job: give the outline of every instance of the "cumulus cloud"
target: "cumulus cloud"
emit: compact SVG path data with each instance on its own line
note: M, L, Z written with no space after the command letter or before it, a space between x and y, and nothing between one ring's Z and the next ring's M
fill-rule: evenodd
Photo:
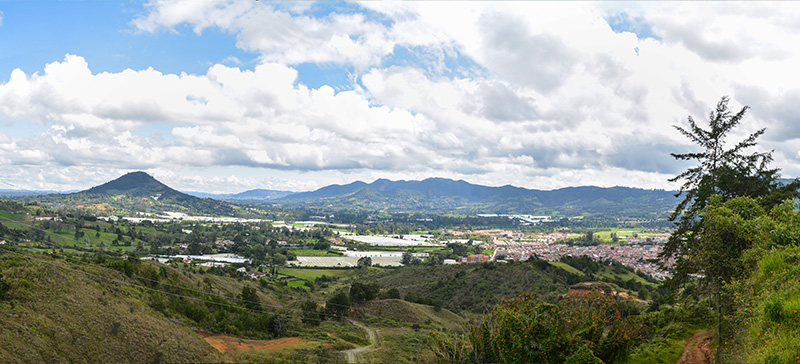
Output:
M235 34L240 48L261 53L263 61L272 62L276 61L290 64L331 62L336 63L350 63L362 68L377 64L381 58L393 52L394 43L387 38L387 29L380 23L366 19L363 14L344 14L332 13L322 18L294 14L277 8L268 2L216 1L201 2L189 1L157 1L149 4L150 10L147 15L134 20L133 25L141 31L152 32L163 30L175 31L175 27L181 24L190 24L196 34L201 34L205 28L215 27Z
M694 147L671 127L684 123L688 114L701 121L723 94L753 108L741 135L768 125L762 148L776 150L776 162L789 171L798 171L800 156L788 146L797 138L800 73L793 72L800 56L788 45L799 42L800 30L794 21L800 6L793 4L643 3L622 10L582 3L466 3L428 2L355 4L346 11L316 12L314 5L290 6L265 1L181 1L153 1L131 24L141 32L180 32L187 28L199 34L212 27L235 35L238 48L258 54L260 63L251 70L239 69L235 57L211 66L205 74L169 74L153 69L95 72L81 55L68 55L32 75L16 69L0 87L0 120L7 124L33 122L46 131L32 137L0 136L0 158L7 174L19 173L44 188L63 180L59 176L49 179L21 170L31 165L83 173L97 167L96 182L125 170L145 169L188 189L214 190L213 183L224 183L231 188L275 187L295 190L383 177L405 179L439 176L492 185L514 184L538 189L584 184L669 187L666 180L687 166L673 160L668 153L689 151ZM296 65L303 63L341 64L355 69L349 91L327 86L309 87L300 82Z

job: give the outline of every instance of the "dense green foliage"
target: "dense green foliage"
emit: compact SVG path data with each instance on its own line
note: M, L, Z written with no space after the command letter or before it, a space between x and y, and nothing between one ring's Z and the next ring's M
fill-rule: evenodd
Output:
M325 316L333 319L337 319L341 321L346 317L351 307L352 303L348 295L344 291L339 291L326 301L325 306Z
M455 312L465 311L480 314L487 312L503 298L517 296L525 292L532 292L543 301L557 302L572 284L589 281L602 281L615 284L623 288L638 291L649 285L655 296L662 297L657 291L654 284L634 274L630 269L617 263L599 263L587 257L563 257L570 264L587 273L583 275L572 273L546 261L534 259L524 262L467 264L438 266L413 266L363 277L363 282L374 282L387 289L396 289L399 295L408 301L443 307Z
M701 219L701 215L713 196L724 201L737 197L746 196L756 199L764 208L769 209L789 197L798 196L799 179L785 185L778 182L778 170L767 166L772 160L771 153L755 152L746 155L745 150L756 145L756 139L766 131L762 128L727 149L726 138L734 128L740 124L748 108L744 107L734 115L728 108L728 97L723 97L709 116L709 130L703 129L689 116L689 130L675 126L682 134L703 148L702 152L671 154L678 160L695 160L699 164L690 168L669 181L684 181L680 192L685 196L670 217L676 224L676 228L662 253L664 260L675 260L673 281L677 284L683 283L691 274L703 274L707 283L718 293L722 285L731 278L732 270L716 271L717 264L725 264L724 257L716 256L724 260L708 260L718 253L721 246L710 244L714 238L702 231L704 223ZM737 250L730 254L739 255L747 246L727 246L725 250ZM707 242L699 242L705 237Z
M722 293L722 306L723 320L718 356L725 361L779 363L799 362L800 351L796 339L800 334L800 286L797 279L800 274L800 212L796 203L788 202L777 206L768 212L764 211L755 200L748 198L737 198L723 203L715 198L704 212L705 240L724 239L725 245L734 244L745 247L739 256L725 256L729 261L719 268L735 271Z
M465 338L436 338L433 348L439 362L450 363L553 363L578 362L582 359L597 362L601 360L608 362L624 358L632 347L645 336L647 329L638 316L625 316L620 312L617 301L611 296L595 291L584 297L567 297L554 304L539 302L530 292L512 299L505 299L493 308L482 324L473 327Z

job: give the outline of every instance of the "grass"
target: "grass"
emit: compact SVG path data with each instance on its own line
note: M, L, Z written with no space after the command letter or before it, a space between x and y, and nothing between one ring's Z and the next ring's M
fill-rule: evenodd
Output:
M26 220L28 216L24 213L14 213L2 211L0 211L0 222L3 222L4 224L9 220Z
M568 264L561 262L550 262L548 263L552 265L560 268L570 273L575 274L580 276L584 276L585 274L584 273Z
M22 247L23 250L35 253L47 253L51 252L55 250L61 252L62 250L64 254L70 254L78 256L79 255L87 254L87 252L82 251L74 249L66 248L52 249L38 248L23 246Z
M292 280L287 282L287 286L291 288L294 288L299 287L305 290L309 290L309 286L306 286L306 281L302 280Z
M432 353L428 348L427 344L431 330L413 330L409 328L380 328L381 345L377 350L367 353L368 362L399 363L431 363L435 361Z
M357 309L358 316L363 318L365 322L381 326L381 323L388 323L388 326L401 326L410 327L415 324L425 328L435 329L460 330L464 328L466 324L466 320L446 309L437 309L431 306L409 302L398 299L387 299L385 300L377 300L371 301Z
M352 274L352 270L342 269L321 269L299 268L288 268L281 270L281 274L292 277L298 278L304 280L314 280L324 275L330 277L342 277L347 276Z
M10 254L0 254L0 272L12 288L13 299L0 301L0 358L0 362L128 362L132 357L142 362L200 362L207 361L212 349L186 326L171 321L148 307L146 294L136 287L119 283L127 280L124 275L105 269L84 265L76 265L61 259L53 259L40 255L23 256Z
M619 279L625 281L632 279L637 282L650 287L655 287L658 285L653 283L649 282L643 278L631 272L627 272L622 274L614 273L611 268L606 266L604 272L598 276L603 277L610 279Z
M632 238L634 233L639 237L644 237L652 235L659 235L664 233L652 232L645 232L643 228L627 228L623 229L613 229L597 231L593 232L594 237L599 239L605 242L612 242L611 235L612 233L616 233L619 238L620 236L620 242L624 241L623 237Z
M333 254L328 252L328 250L301 249L295 249L290 251L297 256L307 256L305 257L312 256L310 257L319 256L342 256L339 254Z
M620 364L651 364L674 363L679 359L687 342L691 337L691 335L682 339L655 339L649 342L643 344L634 349L627 360Z

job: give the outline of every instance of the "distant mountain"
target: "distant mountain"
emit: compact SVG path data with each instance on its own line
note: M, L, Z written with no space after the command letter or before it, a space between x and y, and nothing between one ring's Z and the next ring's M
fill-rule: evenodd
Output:
M187 194L198 197L205 198L211 198L221 200L272 200L281 198L297 193L295 192L289 191L262 189L254 189L235 194L216 194L200 192L186 192Z
M125 195L131 197L149 197L157 200L162 198L165 200L171 199L184 200L191 199L191 196L175 190L163 184L145 172L131 172L111 181L98 186L93 187L87 190L75 193L75 194L92 195Z
M242 209L228 203L207 198L199 198L173 189L157 180L145 172L131 172L111 181L84 191L68 194L57 194L35 197L40 201L65 207L87 209L99 214L111 214L137 212L152 212L170 211L183 212L189 214L203 214L223 216L238 216Z
M571 187L548 191L522 188L509 185L498 187L492 187L472 184L462 180L457 181L443 178L430 178L420 181L395 181L380 179L368 184L360 181L345 185L331 185L312 191L293 194L278 200L289 205L303 205L308 207L354 209L386 211L419 211L481 213L562 214L604 213L617 213L627 216L648 218L667 215L677 204L674 191L650 190L625 187Z
M254 189L232 195L230 199L250 200L257 199L255 200L262 199L269 200L282 198L290 195L295 194L295 192L289 191L273 190L263 189Z
M0 189L0 196L5 197L18 197L22 196L43 195L65 193L70 193L77 192L77 190L64 191L46 190L24 190L4 189Z

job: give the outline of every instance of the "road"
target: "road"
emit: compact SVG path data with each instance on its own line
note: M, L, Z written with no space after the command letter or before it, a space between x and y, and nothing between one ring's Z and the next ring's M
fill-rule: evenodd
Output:
M368 361L363 358L363 354L367 352L377 350L380 346L380 341L379 332L359 322L351 320L347 320L355 326L365 329L367 331L370 344L365 346L343 351L346 356L348 363L367 363Z

